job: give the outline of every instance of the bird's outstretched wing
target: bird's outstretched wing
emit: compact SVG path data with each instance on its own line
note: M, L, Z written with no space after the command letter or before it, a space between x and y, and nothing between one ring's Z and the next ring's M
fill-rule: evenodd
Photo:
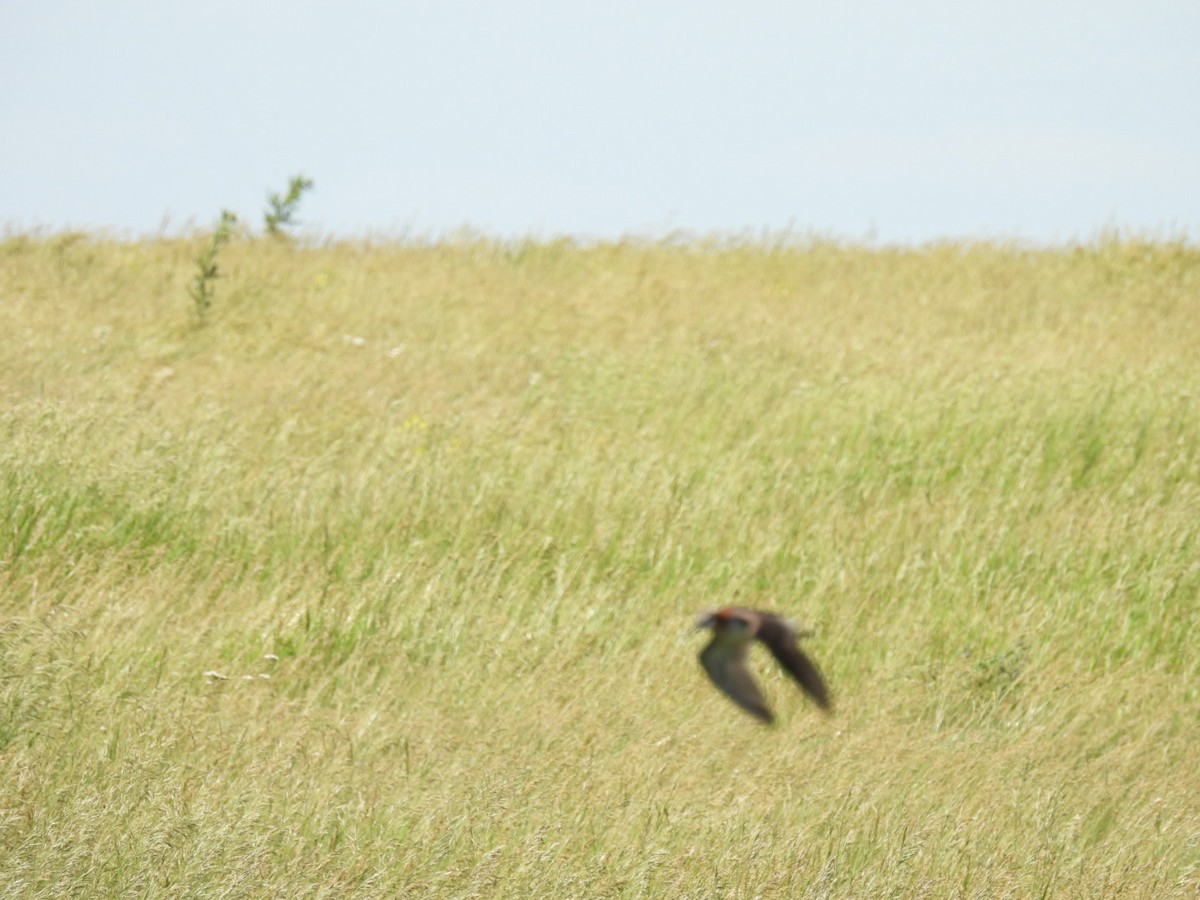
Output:
M733 638L717 634L700 654L700 661L707 674L717 687L739 706L765 723L771 723L775 718L766 705L758 686L745 665L749 641L742 637Z
M827 686L820 671L814 662L799 649L793 627L784 620L770 614L763 614L761 624L756 635L767 647L780 664L800 685L822 710L831 711L832 705Z

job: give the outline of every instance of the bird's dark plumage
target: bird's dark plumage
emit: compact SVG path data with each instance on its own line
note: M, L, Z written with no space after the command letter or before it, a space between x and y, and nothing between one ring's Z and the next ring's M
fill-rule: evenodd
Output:
M797 641L799 635L791 623L773 614L737 607L729 607L717 611L701 613L696 620L697 628L711 628L714 636L700 654L700 662L713 683L740 707L764 723L770 723L775 719L745 663L750 645L755 639L764 644L775 658L822 710L829 712L832 706L827 686L816 664L798 648Z

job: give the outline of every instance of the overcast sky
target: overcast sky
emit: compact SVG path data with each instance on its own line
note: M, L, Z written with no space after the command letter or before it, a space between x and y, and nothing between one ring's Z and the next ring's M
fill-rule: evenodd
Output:
M436 236L466 226L503 237L660 235L670 231L738 233L772 230L901 243L973 237L1072 241L1112 227L1163 236L1200 235L1200 2L1024 2L649 2L642 0L491 2L321 2L261 0L54 2L0 0L0 222L11 228L106 228L130 235L209 224L225 206L259 226L265 194L301 171L317 183L300 208L305 231L319 235Z

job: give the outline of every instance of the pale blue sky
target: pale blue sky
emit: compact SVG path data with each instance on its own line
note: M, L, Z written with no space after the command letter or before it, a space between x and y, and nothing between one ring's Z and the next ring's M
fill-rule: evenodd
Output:
M224 206L260 226L264 195L301 171L317 182L300 211L309 234L437 236L464 226L505 237L660 235L672 230L735 233L781 230L889 242L978 237L1070 241L1113 227L1170 236L1200 234L1200 2L854 2L813 4L793 2L324 2L261 0L54 2L0 0L0 221L10 228L110 228L129 235L210 223Z

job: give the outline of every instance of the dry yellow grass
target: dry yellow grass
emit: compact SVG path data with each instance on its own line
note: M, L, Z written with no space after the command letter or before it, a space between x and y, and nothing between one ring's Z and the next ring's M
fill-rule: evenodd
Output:
M0 247L0 866L0 896L1193 897L1200 888L1200 552L1200 253L1188 245L1115 239L1049 250L983 245L884 250L835 245L487 243L303 247L242 238L221 250L222 278L205 325L194 323L185 291L200 239L121 243L74 235L11 236ZM687 633L695 609L732 601L783 611L818 631L809 645L836 691L838 715L823 720L765 659L760 673L782 723L763 729L710 689L693 656L704 639Z

